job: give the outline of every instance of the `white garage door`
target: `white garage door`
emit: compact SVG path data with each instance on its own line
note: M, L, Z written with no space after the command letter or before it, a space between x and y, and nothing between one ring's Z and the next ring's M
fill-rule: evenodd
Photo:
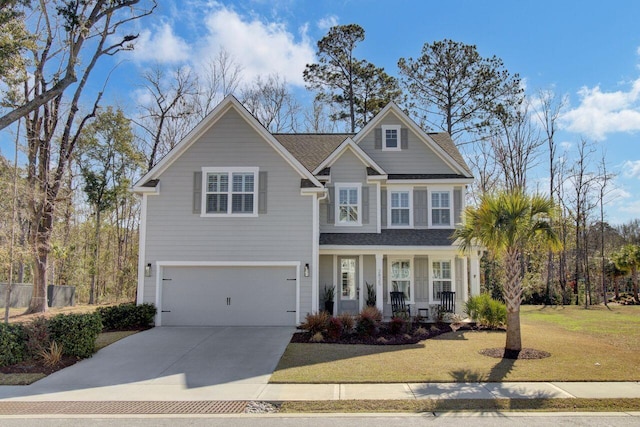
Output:
M161 303L161 325L186 326L251 326L256 325L273 326L296 325L296 267L228 267L164 267L163 272Z

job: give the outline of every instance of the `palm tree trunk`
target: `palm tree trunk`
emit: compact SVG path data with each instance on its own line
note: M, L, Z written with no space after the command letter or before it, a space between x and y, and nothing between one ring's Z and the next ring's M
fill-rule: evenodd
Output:
M507 328L504 358L517 358L518 355L522 348L521 338L520 319L519 313L522 295L521 272L519 257L519 251L515 248L510 248L505 253L506 273L504 291L504 296L507 309Z

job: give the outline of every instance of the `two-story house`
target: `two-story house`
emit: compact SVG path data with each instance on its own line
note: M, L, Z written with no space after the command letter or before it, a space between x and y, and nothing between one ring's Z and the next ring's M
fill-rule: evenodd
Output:
M394 104L389 104L357 134L271 134L232 96L228 96L132 189L142 197L139 257L138 302L153 302L158 308L156 325L296 325L308 314L322 309L323 288L335 286L334 313L357 313L366 305L366 285L374 286L377 306L388 317L391 313L389 293L393 290L403 291L414 313L439 303L441 291L454 291L459 308L471 293L478 294L480 277L478 252L461 254L451 235L463 212L467 185L473 181L470 169L446 133L426 133Z

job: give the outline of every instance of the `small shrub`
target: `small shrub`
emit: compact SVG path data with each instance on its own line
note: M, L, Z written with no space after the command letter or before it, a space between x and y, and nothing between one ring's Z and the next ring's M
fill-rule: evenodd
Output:
M25 343L25 339L26 335L23 326L19 324L8 324L0 323L0 366L6 366L18 363L24 360L27 353Z
M131 303L126 303L115 306L105 307L101 307L97 310L101 317L104 329L107 330L130 330L147 328L153 325L154 317L157 311L153 304L146 303L138 305Z
M342 336L343 332L343 324L340 318L336 317L330 317L327 328L327 334L330 338L334 339L338 339Z
M378 342L380 344L384 344L388 343L388 340L384 337L380 337L378 338L377 338L376 342Z
M52 341L56 341L64 349L64 354L81 358L90 357L95 351L95 345L96 339L102 329L102 324L100 314L96 312L85 314L60 314L50 319L49 328L50 336Z
M300 325L301 329L306 330L313 335L317 333L326 331L331 317L326 311L322 311L315 313L308 313L305 318L305 321Z
M30 322L24 325L25 333L26 357L40 358L43 351L46 351L50 346L49 322L43 315L35 318Z
M465 311L471 318L479 324L491 328L496 328L500 327L506 323L506 305L500 301L491 298L489 294L484 293L479 295L471 297L465 305Z
M343 331L344 334L348 334L351 333L355 325L355 321L353 317L350 313L343 313L338 316L338 317L342 323Z
M316 332L318 333L313 334L311 338L310 339L311 342L316 342L314 343L322 342L324 341L324 337L322 333L320 332Z
M361 311L360 315L366 314L368 316L372 318L377 322L383 321L382 320L383 316L381 312L375 307L366 307Z
M64 354L63 347L58 345L55 341L50 343L49 349L44 349L40 352L39 356L43 359L46 366L54 366L58 364L62 358L63 354Z
M360 313L357 320L356 325L356 330L358 334L368 336L373 336L377 334L379 327L379 323L382 318L382 314L377 308L373 307L365 307Z
M406 320L400 317L393 317L390 322L389 325L391 333L396 334L397 334L401 333L405 331L407 327L407 323Z

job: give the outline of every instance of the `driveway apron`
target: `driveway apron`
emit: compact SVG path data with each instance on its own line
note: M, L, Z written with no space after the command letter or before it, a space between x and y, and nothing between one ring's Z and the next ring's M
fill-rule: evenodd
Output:
M70 390L128 384L181 385L187 388L236 383L267 384L294 331L292 327L159 327L130 336L103 349L92 357L51 375L30 386L34 389L53 390Z

